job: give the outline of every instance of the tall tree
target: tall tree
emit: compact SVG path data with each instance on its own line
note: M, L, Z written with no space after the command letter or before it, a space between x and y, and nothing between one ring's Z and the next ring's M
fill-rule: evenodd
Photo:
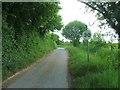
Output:
M20 35L22 31L29 31L35 29L39 32L41 36L44 36L46 32L51 31L53 31L55 29L60 30L62 26L61 20L62 21L60 14L59 16L58 13L60 9L60 7L57 2L52 3L50 2L42 2L44 3L38 2L33 2L35 3L27 2L4 2L2 6L3 12L2 10L3 14L3 19L7 19L6 20L8 24L10 28L11 27L15 29L16 36L17 38L19 34Z
M106 20L107 24L109 24L110 27L114 29L119 36L118 42L119 42L118 48L120 48L120 1L115 1L117 2L81 2L83 3L89 7L93 10L96 11L94 10L98 11L97 16L98 14L98 19L101 20Z
M74 46L77 46L81 37L84 30L86 30L86 25L83 23L79 21L75 21L71 22L64 27L63 30L63 34L62 32L63 36L64 36L68 39L71 40Z

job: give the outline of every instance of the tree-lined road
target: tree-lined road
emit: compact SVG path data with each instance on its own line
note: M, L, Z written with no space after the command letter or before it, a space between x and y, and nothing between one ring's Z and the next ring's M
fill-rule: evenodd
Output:
M68 82L68 70L67 63L68 55L67 51L63 48L59 48L55 50L41 62L25 73L24 75L17 79L6 88L67 88L69 87Z

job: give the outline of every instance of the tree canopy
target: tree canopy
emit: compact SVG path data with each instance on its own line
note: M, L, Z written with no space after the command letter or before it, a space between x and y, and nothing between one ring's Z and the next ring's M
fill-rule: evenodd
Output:
M119 36L119 41L120 39L120 15L119 17L120 13L120 1L115 1L117 2L81 2L83 3L89 7L94 11L96 11L94 10L98 11L97 15L99 20L106 20L107 23L108 24L109 24L109 26L113 28ZM103 23L102 22L102 26L105 24L107 24L105 23ZM119 43L119 47L120 49L120 45Z
M72 41L73 45L76 46L80 39L82 35L83 31L87 30L86 29L86 25L83 23L79 21L75 21L68 23L63 29L63 34L62 32L63 36L66 36L64 37Z
M9 26L10 27L14 28L16 31L16 35L21 34L21 30L22 31L26 30L29 31L33 29L35 29L40 33L41 37L42 35L43 37L46 32L56 30L54 29L60 30L62 26L61 20L62 22L62 20L60 15L58 15L59 9L60 11L60 5L59 7L58 2L51 3L49 2L42 2L44 3L38 2L33 2L35 3L27 2L26 3L20 2L14 2L10 3L8 2L6 3L7 2L3 3L2 7L4 7L2 11L3 15L3 19L7 21Z

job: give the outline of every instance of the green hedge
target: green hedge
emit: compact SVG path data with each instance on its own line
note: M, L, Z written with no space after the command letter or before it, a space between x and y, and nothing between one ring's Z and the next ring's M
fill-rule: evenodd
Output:
M2 72L3 80L7 79L10 76L26 67L34 62L40 58L45 54L54 49L55 48L55 44L52 39L51 40L50 34L46 34L46 36L44 37L40 37L39 33L35 30L30 30L30 32L25 32L25 30L21 33L22 34L18 36L17 41L15 38L15 30L13 28L9 28L7 24L7 23L4 22L3 26L2 39L2 43L3 41L2 46Z

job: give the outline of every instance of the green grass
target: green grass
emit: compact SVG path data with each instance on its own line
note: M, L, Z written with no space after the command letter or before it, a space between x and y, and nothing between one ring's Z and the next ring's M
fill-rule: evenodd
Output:
M75 80L74 81L76 86L74 87L83 88L114 88L118 87L118 76L117 78L118 72L114 70L105 70L107 71L103 71L102 73L89 73L87 74L83 77L79 77L75 78Z
M70 58L69 59L69 66L71 74L73 77L73 79L74 87L81 88L111 88L111 87L113 88L118 87L118 76L117 72L118 66L117 55L118 55L116 50L115 50L111 53L112 52L108 49L104 48L97 50L97 52L90 52L90 62L87 61L86 54L87 54L86 52L86 48L84 46L76 47L75 47L70 46L66 48L68 49Z

